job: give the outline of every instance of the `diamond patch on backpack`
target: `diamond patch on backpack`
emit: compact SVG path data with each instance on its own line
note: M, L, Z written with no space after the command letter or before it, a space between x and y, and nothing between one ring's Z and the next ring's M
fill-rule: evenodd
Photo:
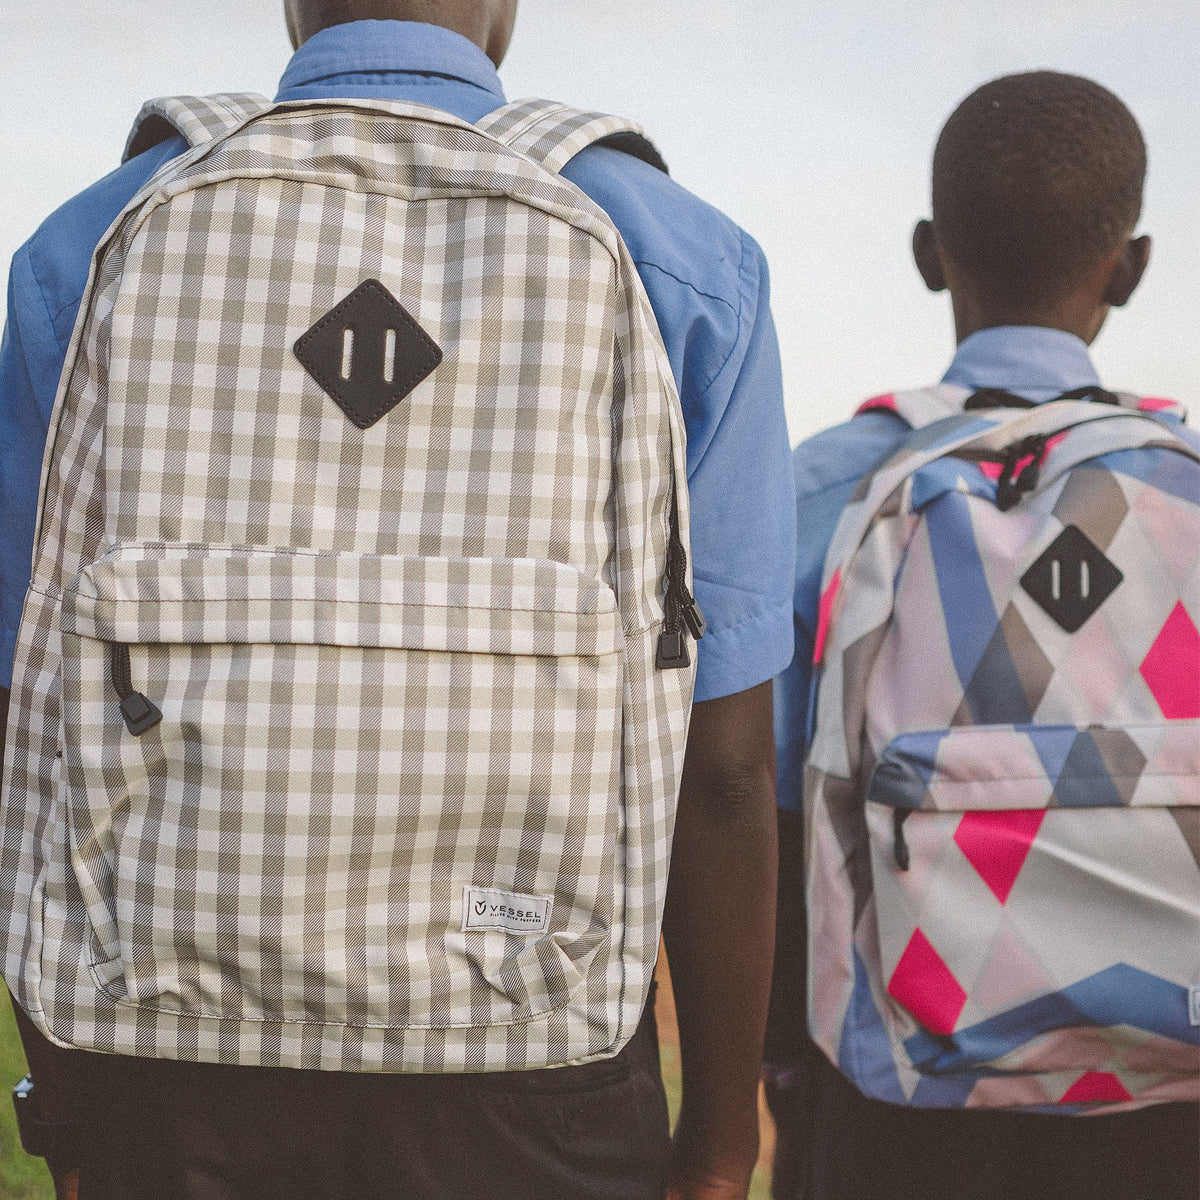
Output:
M297 340L293 352L313 379L336 402L352 423L362 429L369 428L405 399L442 361L442 350L381 282L371 279L360 285Z
M1072 635L1095 613L1123 580L1123 575L1093 542L1075 525L1068 525L1020 579L1022 587L1057 624Z

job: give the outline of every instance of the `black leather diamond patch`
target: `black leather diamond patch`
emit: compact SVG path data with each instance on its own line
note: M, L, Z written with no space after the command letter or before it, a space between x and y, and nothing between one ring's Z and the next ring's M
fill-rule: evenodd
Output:
M1073 634L1095 613L1123 580L1123 574L1076 525L1068 525L1021 578L1022 587L1062 629Z
M365 281L299 338L293 351L313 379L337 403L352 423L364 430L377 422L414 390L442 362L442 351L380 281L372 279Z

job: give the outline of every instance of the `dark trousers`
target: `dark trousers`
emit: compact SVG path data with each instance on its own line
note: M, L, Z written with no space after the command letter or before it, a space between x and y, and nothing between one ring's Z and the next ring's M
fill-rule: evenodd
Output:
M652 1005L632 1041L614 1060L553 1070L469 1076L363 1075L221 1066L90 1055L80 1103L90 1132L81 1167L81 1200L585 1200L663 1200L669 1145L668 1120L660 1073Z
M1107 1116L1079 1117L975 1111L910 1109L864 1098L810 1043L807 1056L787 1087L769 1086L768 1101L778 1129L773 1192L774 1200L1196 1200L1200 1194L1200 1104L1176 1103Z

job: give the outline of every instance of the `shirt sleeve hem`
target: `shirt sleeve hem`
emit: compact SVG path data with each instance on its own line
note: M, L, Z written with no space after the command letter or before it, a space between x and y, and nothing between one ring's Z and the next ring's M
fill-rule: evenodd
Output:
M729 628L708 631L698 648L699 662L694 700L698 702L725 697L751 688L770 680L788 665L793 655L793 622L791 604L787 602Z

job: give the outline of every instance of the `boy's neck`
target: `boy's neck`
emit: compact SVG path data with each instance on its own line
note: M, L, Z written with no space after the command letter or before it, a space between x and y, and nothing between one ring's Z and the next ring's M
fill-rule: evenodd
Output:
M1013 299L993 284L982 283L961 268L942 250L934 223L928 220L919 220L913 232L914 260L927 287L934 292L948 290L951 294L957 343L961 343L974 332L999 326L1035 326L1059 330L1075 335L1090 346L1098 334L1111 308L1124 305L1137 287L1150 257L1151 243L1149 236L1129 237L1096 262L1091 270L1050 300L1036 301Z
M951 287L956 340L959 345L972 334L984 329L1002 326L1034 326L1060 330L1075 335L1089 345L1095 340L1109 311L1109 304L1097 304L1089 297L1072 296L1057 304L1040 306L982 303L968 291Z
M1089 345L1095 340L1112 306L1107 286L1116 262L1106 258L1086 277L1058 296L1038 301L1018 300L997 293L996 289L983 286L953 263L942 259L945 284L951 296L957 343L979 330L1001 326L1035 326L1060 330L1075 335Z

